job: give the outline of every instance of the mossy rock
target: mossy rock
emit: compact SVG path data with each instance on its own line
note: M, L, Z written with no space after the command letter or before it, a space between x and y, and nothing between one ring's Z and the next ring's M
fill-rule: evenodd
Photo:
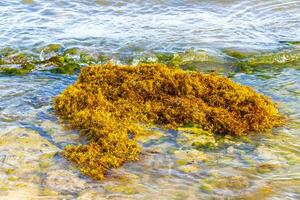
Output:
M246 60L245 64L249 66L270 65L283 65L291 63L299 63L300 61L300 51L289 51L285 52L271 53L266 53L258 55L251 57Z
M96 62L95 58L91 55L85 52L80 52L80 62L88 64L95 64ZM99 57L100 62L102 57L100 56L99 56Z
M227 55L234 58L239 59L244 59L248 57L252 56L256 54L255 52L250 52L235 50L237 49L227 48L229 49L224 49L223 52Z
M63 47L59 44L50 44L46 46L40 48L39 51L46 53L55 52L60 52L58 51L62 50Z
M103 63L109 62L110 58L107 56L103 54L99 54L98 56L97 54L97 63L100 63L98 62Z
M8 59L10 64L22 64L27 63L31 61L31 55L24 53L16 53L18 54L14 54L6 58Z
M34 70L36 67L33 63L29 62L25 61L27 62L23 61L25 62L23 63L18 67L0 67L0 73L8 75L24 75Z
M158 53L156 54L157 60L157 62L161 63L170 64L171 64L172 59L174 58L174 54L172 53Z
M43 61L43 63L48 64L54 65L56 66L60 66L64 65L65 61L65 57L63 56L54 56L45 61Z
M276 52L248 52L232 49L226 49L222 51L228 56L235 59L231 61L229 60L230 65L234 67L237 72L253 73L254 72L262 72L262 73L276 70L277 71L287 67L289 68L300 69L300 53L299 49L285 50L280 51ZM259 77L270 78L264 74L263 74Z
M192 146L193 146L198 150L204 150L202 149L210 150L214 150L217 146L218 145L214 142L204 142L204 143L201 141L196 141L194 142L193 142Z
M292 50L288 51L283 51L272 53L259 53L252 55L246 57L246 58L239 60L235 63L232 64L236 67L236 71L240 71L248 73L257 72L255 71L263 72L267 72L271 70L280 70L280 69L288 67L289 68L300 69L300 51L298 50Z
M189 49L182 53L179 53L175 54L172 60L176 63L176 61L178 61L182 64L190 62L203 62L216 61L215 59L206 52L204 51L196 51L192 49Z
M80 68L79 64L75 63L68 63L64 65L59 67L54 68L50 70L53 73L67 74L71 74L70 75L74 74L75 71L80 69Z
M36 67L34 64L30 63L25 63L21 65L21 68L25 70L31 71L35 69Z
M68 48L70 49L66 49L64 52L64 55L75 55L79 54L79 49L77 48Z
M30 70L28 70L20 68L0 68L0 72L1 74L12 75L24 75L30 72Z

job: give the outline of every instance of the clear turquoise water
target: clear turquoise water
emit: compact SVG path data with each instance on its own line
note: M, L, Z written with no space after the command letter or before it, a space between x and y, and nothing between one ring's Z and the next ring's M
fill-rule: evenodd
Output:
M0 199L161 199L300 199L300 71L292 68L284 68L280 70L266 70L249 74L239 73L232 78L237 82L254 87L258 91L270 97L277 103L282 114L287 116L288 122L285 126L275 129L270 133L252 135L248 138L226 138L225 145L215 150L199 150L192 162L193 169L188 172L178 162L178 156L175 152L184 152L191 149L176 143L178 132L162 132L163 136L150 139L144 143L144 151L139 162L129 163L118 169L114 169L104 181L97 182L81 175L74 166L64 160L58 153L66 144L82 142L76 131L66 129L52 112L52 98L76 80L76 76L56 75L44 72L35 72L25 76L0 76ZM218 54L224 48L238 48L243 50L272 51L287 48L283 41L300 41L300 1L295 0L241 1L209 0L165 1L161 0L151 1L92 1L26 0L20 1L0 1L0 47L11 47L26 51L52 43L58 43L68 47L78 47L93 51L111 54L131 54L153 52L175 52L192 48L201 49Z

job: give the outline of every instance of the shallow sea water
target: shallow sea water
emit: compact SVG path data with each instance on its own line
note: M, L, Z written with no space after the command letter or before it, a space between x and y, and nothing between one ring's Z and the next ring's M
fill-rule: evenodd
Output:
M265 134L254 134L247 137L234 138L230 136L210 139L221 145L214 149L195 149L181 142L185 135L181 132L162 130L150 138L144 138L140 141L144 148L140 161L126 164L121 168L113 169L104 181L94 181L80 174L75 168L58 154L66 144L82 142L77 132L66 128L55 116L52 109L52 99L76 80L76 75L57 75L46 72L34 72L24 76L10 76L0 75L0 199L300 199L300 71L294 68L283 68L250 73L237 73L231 78L236 82L253 87L259 92L271 97L278 105L281 113L287 116L288 123ZM209 0L166 1L162 0L148 1L111 1L99 0L95 1L23 0L5 0L0 2L0 47L12 47L27 51L51 43L58 43L68 47L78 47L93 51L115 54L149 52L174 52L194 48L217 53L227 47L245 50L266 51L274 51L285 48L283 41L300 41L300 1L296 0L241 1Z

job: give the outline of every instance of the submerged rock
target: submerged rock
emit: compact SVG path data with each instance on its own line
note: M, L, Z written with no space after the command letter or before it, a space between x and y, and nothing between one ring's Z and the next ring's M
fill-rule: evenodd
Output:
M45 188L47 188L51 190L65 192L75 192L82 191L85 187L86 182L82 180L78 177L72 173L66 170L56 170L47 173L47 177L45 181Z
M20 128L16 128L9 131L1 136L0 145L1 156L4 156L5 160L3 167L8 175L15 175L22 174L31 173L39 169L40 161L44 160L45 155L51 154L52 155L58 151L58 148L42 137L36 132L31 130Z
M258 158L258 159L262 160L266 160L267 161L271 160L275 161L278 160L278 156L268 148L264 145L262 145L258 146L255 150L254 153Z
M142 64L136 67L128 66L116 66L112 64L83 68L77 81L74 85L70 86L54 100L54 107L57 114L69 121L72 127L77 129L88 138L89 142L84 145L70 145L65 148L64 154L67 159L74 162L83 173L101 180L110 168L117 167L128 161L134 161L139 159L140 148L136 140L136 136L150 134L140 125L145 124L152 124L175 129L194 123L199 129L210 132L210 134L200 134L190 141L197 149L214 147L215 143L212 133L218 133L238 135L245 134L250 131L263 131L282 124L282 121L277 109L271 100L248 87L239 85L228 79L214 75L206 75L195 72L185 72L179 69L171 69L161 64Z
M198 171L199 169L199 167L195 165L190 164L188 165L183 165L178 167L179 171L181 171L185 173L193 173Z
M189 150L178 150L174 152L174 155L177 160L179 160L179 161L182 165L184 162L188 164L189 163L193 163L198 164L196 163L202 162L208 160L208 155L200 151L193 149Z
M136 188L128 186L120 185L108 185L104 187L105 190L109 192L116 193L122 193L127 195L131 195L138 194L139 192Z
M193 127L194 128L179 128L178 130L180 131L176 140L178 144L185 146L194 146L196 149L201 150L208 150L215 149L218 145L218 144L215 139L213 133L208 131L205 131L201 129Z
M217 182L216 186L221 189L224 188L232 190L240 190L248 188L250 186L250 182L249 182L248 178L241 176L231 176L227 177L222 178L224 179L219 179Z
M267 173L280 169L281 167L279 162L275 163L277 162L265 162L267 163L258 164L256 168L257 172L260 173Z
M241 176L216 176L218 177L213 177L206 179L204 179L201 187L200 187L203 191L207 192L211 192L217 189L228 190L238 191L239 190L244 190L250 187L251 186L250 181L247 177Z

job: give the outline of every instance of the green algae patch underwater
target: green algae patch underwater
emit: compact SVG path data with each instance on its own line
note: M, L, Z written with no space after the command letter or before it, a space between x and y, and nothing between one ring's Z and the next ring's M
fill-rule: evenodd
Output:
M282 120L276 107L269 98L259 94L249 87L240 85L225 77L195 72L187 72L180 69L171 69L162 64L141 64L135 67L131 66L118 66L111 64L106 65L83 67L76 83L70 86L54 100L54 109L59 116L69 122L72 127L78 130L89 139L87 144L69 145L63 151L64 156L77 165L81 172L96 179L103 179L110 168L119 167L125 162L138 160L141 149L137 141L137 136L150 133L145 127L150 124L166 128L175 129L192 125L200 129L214 133L241 135L251 132L263 131L282 124Z

